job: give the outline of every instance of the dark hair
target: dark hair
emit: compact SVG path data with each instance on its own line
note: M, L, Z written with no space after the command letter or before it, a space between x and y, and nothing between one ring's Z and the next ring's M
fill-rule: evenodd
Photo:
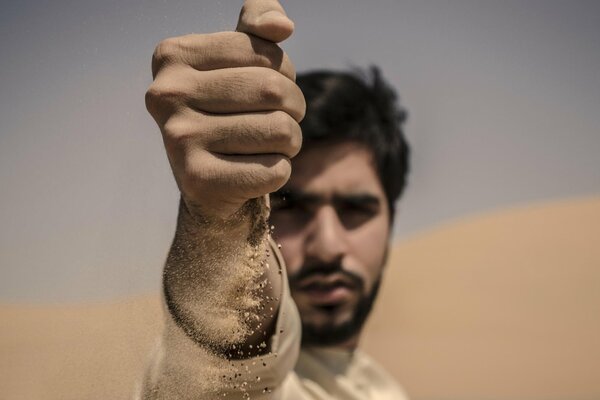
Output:
M402 128L407 116L406 112L398 103L395 91L383 78L378 68L372 65L367 71L357 70L353 72L315 71L298 75L297 82L305 97L307 105L306 117L301 123L303 135L303 147L309 147L321 141L342 140L356 140L372 149L378 175L386 195L390 211L390 218L393 219L396 201L401 195L406 185L409 168L409 146L404 137Z

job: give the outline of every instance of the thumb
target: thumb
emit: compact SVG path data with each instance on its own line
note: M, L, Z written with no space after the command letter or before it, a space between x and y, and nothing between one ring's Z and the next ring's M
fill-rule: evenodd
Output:
M294 24L287 16L283 8L278 0L245 0L240 13L236 30L240 32L248 33L266 40L276 43L280 42L288 38L293 32L294 28Z

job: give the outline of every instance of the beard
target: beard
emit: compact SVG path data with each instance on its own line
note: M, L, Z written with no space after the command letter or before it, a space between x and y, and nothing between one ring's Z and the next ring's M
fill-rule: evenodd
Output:
M343 322L337 323L330 321L318 325L306 320L300 311L302 323L302 345L327 346L334 346L343 343L360 332L371 311L378 294L381 282L382 273L380 273L369 292L364 294L364 280L359 276L352 272L344 270L338 263L331 265L314 265L307 267L302 267L298 273L289 277L290 287L292 291L297 290L301 281L306 278L316 275L326 276L333 274L343 275L350 280L360 289L359 292L362 293L352 311L350 318Z

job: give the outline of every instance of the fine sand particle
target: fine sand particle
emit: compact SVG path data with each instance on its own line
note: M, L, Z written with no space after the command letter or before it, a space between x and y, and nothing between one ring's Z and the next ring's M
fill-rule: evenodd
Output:
M260 384L260 377L239 359L266 353L267 345L265 341L253 346L244 346L250 336L260 334L266 339L265 315L272 315L275 298L270 296L272 288L266 274L268 267L270 229L268 225L269 206L267 196L249 201L235 214L226 220L206 218L191 214L183 202L181 203L177 230L165 268L163 278L165 300L170 319L156 361L154 376L149 378L156 383L145 398L164 398L166 391L160 389L170 387L170 393L204 393L207 397L250 398L250 390ZM195 371L195 377L187 376L190 371Z

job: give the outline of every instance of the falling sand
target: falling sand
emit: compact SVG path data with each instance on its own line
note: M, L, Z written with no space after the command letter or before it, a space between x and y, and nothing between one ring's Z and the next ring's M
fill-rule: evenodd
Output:
M166 264L163 276L165 303L169 314L163 339L156 352L153 365L148 374L144 399L163 398L185 398L193 393L196 397L203 393L207 397L250 398L250 393L270 393L271 389L262 385L254 364L263 363L259 357L269 353L267 341L271 334L273 318L278 302L269 278L270 230L268 225L269 207L267 196L247 202L240 210L227 220L198 217L198 213L191 214L185 204L181 201L177 231Z

